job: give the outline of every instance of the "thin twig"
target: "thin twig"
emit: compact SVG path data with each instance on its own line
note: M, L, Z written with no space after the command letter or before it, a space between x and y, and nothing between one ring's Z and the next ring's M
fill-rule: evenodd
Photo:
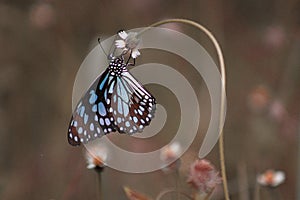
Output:
M167 23L181 23L191 25L197 28L202 31L207 35L214 45L216 49L219 61L220 68L222 79L222 85L225 91L226 87L226 81L225 66L222 51L216 39L210 31L203 26L193 21L185 19L166 19L168 20L163 20L153 24L138 33L138 35L140 35L144 32L148 30L152 27L156 27ZM223 180L223 186L225 198L226 200L230 200L229 195L227 179L226 172L225 164L224 145L224 140L221 122L223 122L225 117L223 114L225 110L225 95L222 89L221 92L221 97L220 118L220 125L219 129L220 133L219 142L219 148L220 158L221 172Z
M297 199L300 199L300 170L298 170L297 175L297 184L296 189L297 193L296 196L297 194ZM300 124L299 122L299 126L298 130L299 128L297 135L298 133L298 157L297 155L298 159L298 163L297 166L298 164L298 169L300 169Z
M177 193L182 195L186 197L191 200L193 200L193 198L187 194L181 191L176 191L176 189L174 188L170 188L168 189L162 190L158 195L156 198L156 200L161 200L162 197L167 194L172 193Z

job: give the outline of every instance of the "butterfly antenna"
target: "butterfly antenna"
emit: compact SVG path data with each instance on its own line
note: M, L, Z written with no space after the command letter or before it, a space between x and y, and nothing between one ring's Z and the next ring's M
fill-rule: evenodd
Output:
M126 63L127 66L131 57L132 50L130 50L129 58L128 59Z
M108 57L108 56L103 47L101 43L101 40L99 36L98 41L98 42L104 54Z
M116 44L115 46L113 42L112 45L111 45L109 50L110 54L108 55L108 59L111 60L113 60L115 58L115 54L117 49ZM117 40L118 36L118 34L116 34L114 40L115 42ZM116 32L118 33L122 31L121 29L120 31ZM113 47L113 52L112 50Z
M114 47L114 49L112 53L109 54L111 55L109 55L112 60L114 54L116 50L116 47L113 43L110 47L109 52L111 52L113 45ZM117 38L117 34L114 39L115 42Z

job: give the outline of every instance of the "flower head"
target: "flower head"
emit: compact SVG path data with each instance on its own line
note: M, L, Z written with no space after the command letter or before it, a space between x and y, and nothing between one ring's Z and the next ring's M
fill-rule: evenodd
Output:
M283 183L285 179L285 173L281 171L275 171L271 169L270 169L265 172L257 176L257 181L260 185L265 186L275 187Z
M138 47L140 40L138 37L138 33L134 32L129 32L128 34L124 31L120 31L118 34L121 39L122 40L116 40L115 43L116 47L121 49L126 53L129 51L131 51L131 54L132 58L137 58L140 54L139 50L138 52Z
M48 28L55 23L55 19L56 15L55 11L52 5L48 3L44 2L40 2L32 6L31 11L30 9L30 14L29 18L31 23L34 27L43 30L41 29L46 29Z
M270 102L271 96L270 92L267 87L263 86L264 85L260 85L256 87L255 87L250 93L248 97L248 104L250 108L251 109L256 112L259 112L264 110L265 109L266 109Z
M274 100L270 106L270 116L276 120L276 121L281 122L285 119L284 118L288 116L288 113L284 106L279 100L275 100L275 102Z
M275 49L273 50L279 49L282 47L283 47L287 40L287 36L285 31L283 27L277 25L273 25L268 27L267 27L263 36L263 40L266 46L270 48L271 49Z
M187 182L191 184L193 187L202 192L208 193L212 191L217 185L221 183L221 177L219 177L219 173L216 171L214 166L207 160L203 159L204 160L196 160L190 167L189 178L188 176Z
M94 148L86 151L86 156L87 168L90 169L103 169L105 165L105 162L107 158L107 152L105 148Z

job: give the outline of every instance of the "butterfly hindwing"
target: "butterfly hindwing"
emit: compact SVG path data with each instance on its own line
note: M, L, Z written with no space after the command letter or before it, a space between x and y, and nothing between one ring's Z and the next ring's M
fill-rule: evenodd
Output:
M145 126L149 125L150 121L154 117L155 105L155 98L134 78L126 69L122 73L121 77L117 77L116 81L116 85L112 94L111 95L111 103L109 106L114 114L114 118L117 128L120 133L125 133L132 134L137 132L141 132Z
M70 122L68 133L68 140L71 145L75 146L81 143L86 143L96 138L101 137L105 134L100 124L101 121L99 117L99 109L96 103L100 97L96 93L96 88L102 76L100 76L95 80L86 93L77 105Z

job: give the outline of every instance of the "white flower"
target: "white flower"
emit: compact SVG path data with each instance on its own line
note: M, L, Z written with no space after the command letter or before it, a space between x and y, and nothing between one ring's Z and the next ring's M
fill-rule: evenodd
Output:
M138 47L140 40L137 36L137 33L135 32L129 32L128 35L125 31L121 31L118 33L119 37L123 40L116 40L115 43L116 47L121 49L126 53L129 51L131 51L131 54L132 58L137 58L140 54Z
M116 47L122 49L126 49L127 50L126 46L125 48L126 44L124 40L116 40L115 43Z
M122 31L119 31L118 35L124 40L128 37L128 35L124 30L120 30Z
M285 181L285 173L281 171L275 171L271 169L270 169L265 172L257 176L257 181L260 185L264 186L268 186L275 187L281 184Z
M105 148L91 148L93 149L88 149L86 152L86 156L87 168L90 169L99 168L103 168L105 166L105 162L107 158L107 152Z
M173 143L169 145L168 145L162 149L160 155L160 159L165 162L169 161L170 160L177 159L180 155L182 153L182 149L180 144L177 142L175 142Z
M137 58L140 54L141 53L137 50L139 49L133 49L132 54L131 53L132 58Z

